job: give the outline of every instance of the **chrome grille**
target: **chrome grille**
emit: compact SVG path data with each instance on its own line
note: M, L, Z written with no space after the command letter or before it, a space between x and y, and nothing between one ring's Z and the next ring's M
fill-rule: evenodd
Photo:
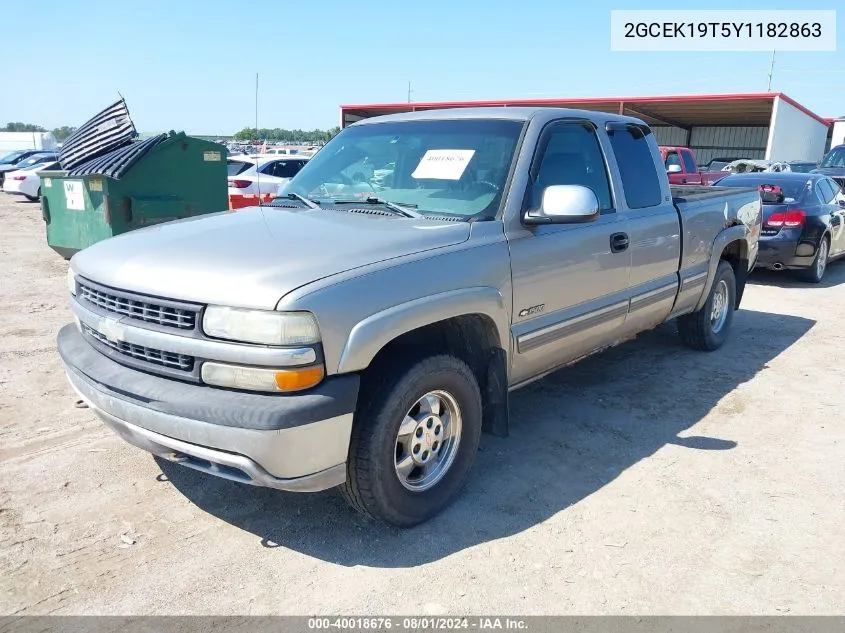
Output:
M189 372L193 370L195 359L191 356L159 350L129 343L111 341L104 335L83 323L82 325L83 332L100 343L119 353L148 363Z
M79 296L86 301L106 311L150 323L186 330L193 330L196 326L196 320L198 309L192 309L188 307L176 307L148 301L146 297L129 295L129 294L92 286L81 280L79 284Z

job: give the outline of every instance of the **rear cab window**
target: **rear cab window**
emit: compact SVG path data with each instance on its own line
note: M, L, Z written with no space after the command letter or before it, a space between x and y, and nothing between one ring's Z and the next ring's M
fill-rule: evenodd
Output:
M660 182L648 140L649 131L638 126L621 124L609 124L608 134L619 170L627 206L631 209L640 209L660 205L662 197Z
M684 171L688 173L696 173L698 170L696 163L693 156L692 152L688 150L681 150L681 155L684 167Z

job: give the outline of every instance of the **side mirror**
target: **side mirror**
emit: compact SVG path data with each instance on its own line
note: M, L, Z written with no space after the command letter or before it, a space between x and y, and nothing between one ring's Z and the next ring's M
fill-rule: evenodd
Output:
M544 189L540 209L527 212L524 218L524 223L528 225L581 223L593 221L599 217L600 211L598 201L592 189L579 185L551 185Z
M845 198L837 200L840 207L845 207Z
M667 167L667 173L680 173L682 172L682 168L681 166L676 164L672 164Z

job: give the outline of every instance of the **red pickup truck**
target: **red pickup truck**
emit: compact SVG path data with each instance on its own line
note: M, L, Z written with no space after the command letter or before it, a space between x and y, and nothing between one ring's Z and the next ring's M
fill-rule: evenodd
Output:
M660 151L670 184L708 185L721 178L727 176L730 172L714 171L702 171L698 168L695 155L691 149L685 147L667 146L660 146Z

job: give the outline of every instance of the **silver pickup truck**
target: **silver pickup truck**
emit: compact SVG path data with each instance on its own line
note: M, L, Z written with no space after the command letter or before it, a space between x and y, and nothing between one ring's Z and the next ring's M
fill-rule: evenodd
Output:
M669 320L676 320L681 340L699 350L715 350L725 341L758 250L762 210L758 191L709 187L670 189L652 131L639 119L580 110L500 108L429 111L372 118L343 129L286 185L272 205L173 222L132 232L94 245L73 257L67 279L76 321L59 331L58 348L75 391L107 424L129 443L188 467L241 482L291 491L316 491L338 486L353 507L373 517L401 527L423 522L443 508L468 478L482 431L507 435L509 391ZM370 163L374 178L350 178L349 165Z

